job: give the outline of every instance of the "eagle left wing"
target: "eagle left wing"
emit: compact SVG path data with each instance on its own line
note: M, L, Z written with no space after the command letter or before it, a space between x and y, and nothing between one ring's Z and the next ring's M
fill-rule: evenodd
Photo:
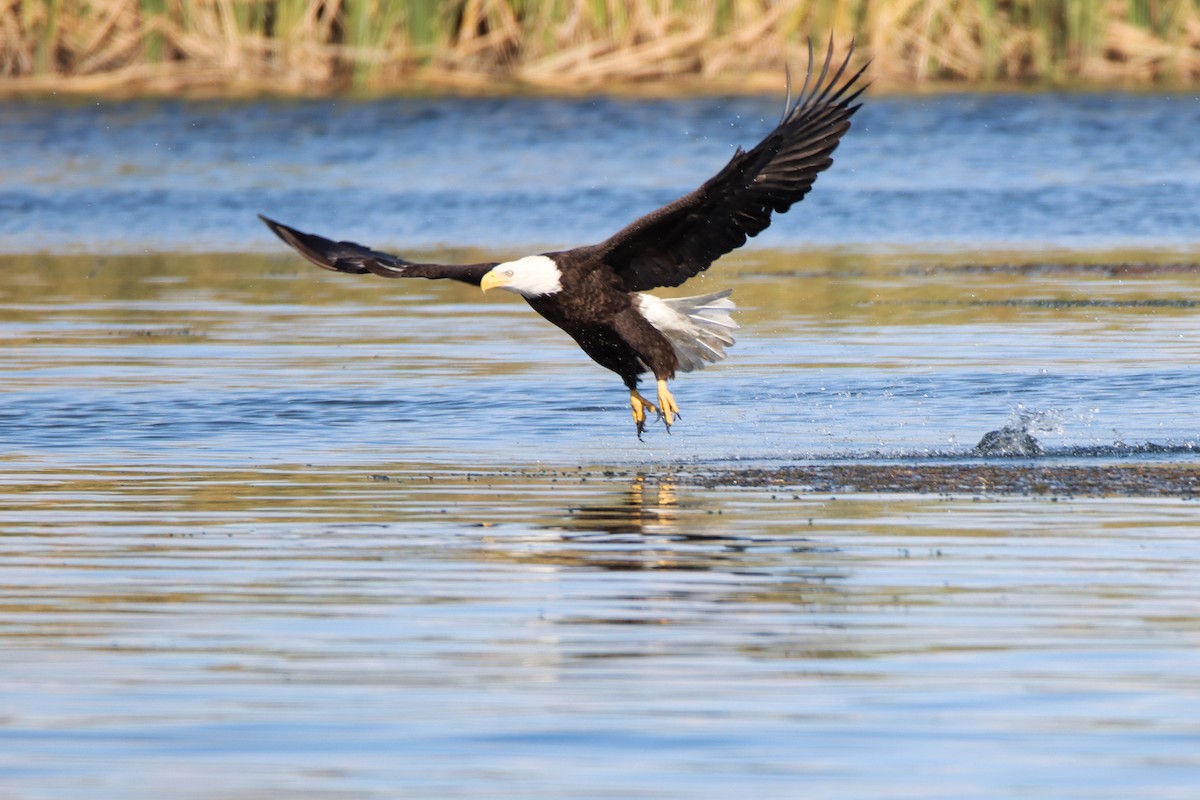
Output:
M373 250L353 242L343 241L336 242L314 234L305 233L282 224L260 214L259 218L282 240L311 262L323 268L343 273L360 274L371 273L382 277L395 278L417 277L435 279L451 279L479 286L482 278L496 263L461 265L418 264L389 253Z
M779 125L749 152L739 149L722 170L695 191L639 219L594 248L594 254L620 274L628 291L643 291L657 287L678 286L769 226L772 212L783 213L807 194L819 173L831 166L833 153L860 105L854 103L866 86L856 86L866 65L842 83L854 46L830 78L829 73L833 59L833 38L819 76L813 81L813 52L810 42L808 73L798 98L787 106Z

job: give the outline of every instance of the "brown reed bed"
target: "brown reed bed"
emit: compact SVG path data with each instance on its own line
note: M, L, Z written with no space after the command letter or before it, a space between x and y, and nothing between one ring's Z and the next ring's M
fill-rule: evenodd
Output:
M0 0L0 94L51 92L104 93L322 94L355 90L378 92L453 91L463 93L633 91L680 84L726 91L777 88L784 64L803 64L807 35L820 39L832 31L839 50L855 39L878 88L907 89L940 84L1077 83L1139 86L1186 83L1200 78L1200 4L1191 0L525 0Z

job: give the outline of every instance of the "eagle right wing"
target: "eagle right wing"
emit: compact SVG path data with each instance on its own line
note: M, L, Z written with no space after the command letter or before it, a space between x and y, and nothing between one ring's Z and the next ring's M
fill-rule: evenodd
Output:
M820 73L814 75L812 47L810 43L808 73L798 99L788 104L780 123L757 145L747 152L739 148L725 168L696 190L663 207L644 216L594 248L595 255L618 273L629 291L677 286L707 268L719 257L740 246L770 225L773 213L783 213L807 195L819 173L832 165L832 156L859 105L855 102L865 87L858 83L866 66L846 77L853 46L839 66L833 63L833 39Z
M496 262L464 265L418 264L388 253L374 250L352 242L344 241L336 242L314 234L304 233L259 214L259 218L282 240L311 262L323 268L343 273L360 274L370 273L387 278L401 278L414 277L434 279L450 279L478 286L486 273L496 266Z

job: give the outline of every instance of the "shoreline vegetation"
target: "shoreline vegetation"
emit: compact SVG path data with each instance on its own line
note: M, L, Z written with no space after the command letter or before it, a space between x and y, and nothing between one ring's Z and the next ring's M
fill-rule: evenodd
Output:
M64 0L0 0L0 96L52 94L326 95L344 93L620 93L777 91L785 64L798 74L807 60L805 37L811 35L821 56L829 30L840 53L854 40L876 90L897 91L955 88L1074 86L1136 88L1181 87L1200 78L1200 2L1193 0L619 0Z

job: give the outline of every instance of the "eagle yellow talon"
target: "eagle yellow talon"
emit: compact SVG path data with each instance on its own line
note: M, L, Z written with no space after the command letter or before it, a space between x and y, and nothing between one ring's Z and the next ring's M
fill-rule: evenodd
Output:
M658 380L657 384L658 396L658 408L660 416L663 420L668 431L676 418L680 416L678 407L673 396L669 390L665 380Z
M633 418L637 427L637 431L639 439L645 430L645 421L647 416L646 412L656 413L661 416L661 413L655 405L642 396L635 390L631 390L630 399Z

